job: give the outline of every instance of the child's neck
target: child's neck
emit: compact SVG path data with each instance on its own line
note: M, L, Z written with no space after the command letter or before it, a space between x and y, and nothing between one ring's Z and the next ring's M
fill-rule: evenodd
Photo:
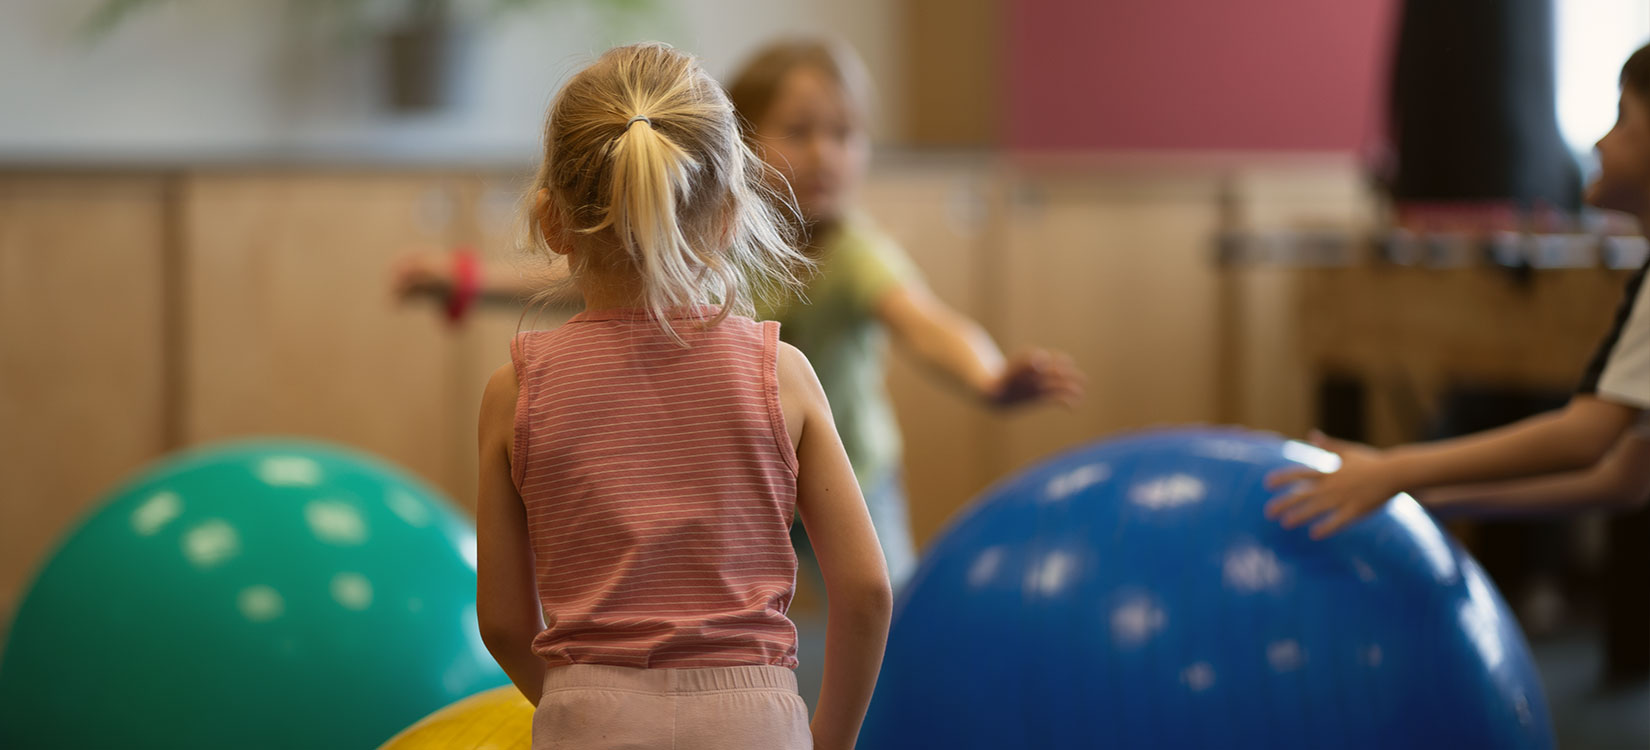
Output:
M588 285L581 285L586 310L634 309L645 307L646 303L642 295L626 289L618 289L606 287L594 288Z
M646 303L640 279L635 278L633 274L607 269L587 268L579 275L578 286L584 298L586 310L629 309L645 307Z

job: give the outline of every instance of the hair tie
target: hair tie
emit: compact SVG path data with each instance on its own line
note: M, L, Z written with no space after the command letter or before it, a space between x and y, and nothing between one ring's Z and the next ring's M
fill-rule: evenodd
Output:
M647 123L652 128L652 123L650 118L644 115L637 115L632 117L627 121L626 126L627 130L638 121Z

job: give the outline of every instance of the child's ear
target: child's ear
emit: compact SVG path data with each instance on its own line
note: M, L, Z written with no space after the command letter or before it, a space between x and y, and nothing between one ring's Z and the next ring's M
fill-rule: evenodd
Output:
M533 214L535 227L548 247L558 255L569 255L573 249L566 244L560 213L552 198L550 191L546 188L540 188L534 196Z

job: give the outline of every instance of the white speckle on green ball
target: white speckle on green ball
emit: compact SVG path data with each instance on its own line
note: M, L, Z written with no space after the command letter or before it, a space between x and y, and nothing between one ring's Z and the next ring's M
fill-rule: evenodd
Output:
M332 597L344 608L356 611L366 610L372 603L373 593L371 582L359 573L345 572L335 575L332 579L330 588Z
M152 536L182 513L182 498L174 491L159 491L140 504L131 514L131 524L136 533L143 536Z
M345 502L334 500L314 500L304 506L304 516L313 534L321 541L338 545L359 545L367 540L367 524L357 509Z
M220 519L213 519L202 523L187 532L183 538L183 555L198 568L211 568L234 556L240 552L240 543L239 534L232 525Z
M241 590L238 599L238 607L243 616L251 622L267 622L280 616L284 611L284 600L276 590L266 585L254 585Z

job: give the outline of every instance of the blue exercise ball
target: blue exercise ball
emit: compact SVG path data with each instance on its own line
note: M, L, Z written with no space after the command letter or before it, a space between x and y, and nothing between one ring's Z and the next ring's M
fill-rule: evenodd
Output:
M1286 530L1264 518L1267 473L1297 463L1331 470L1337 457L1305 444L1238 430L1178 429L1134 435L1085 447L1044 462L993 488L936 540L897 606L883 671L861 740L864 748L1234 748L1299 749L1552 748L1554 741L1539 678L1521 631L1483 570L1408 495L1326 541L1311 541L1304 530Z
M417 719L457 699L508 682L481 644L477 628L473 528L437 490L394 466L348 449L313 442L251 441L213 446L168 458L116 489L75 528L47 560L17 611L0 664L0 747L21 749L113 747L143 749L372 748Z

